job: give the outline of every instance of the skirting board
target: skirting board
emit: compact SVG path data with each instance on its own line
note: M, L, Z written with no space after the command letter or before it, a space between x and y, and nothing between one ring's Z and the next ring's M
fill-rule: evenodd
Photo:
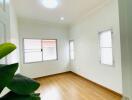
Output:
M127 97L125 96L121 99L124 100L131 100Z
M107 89L107 90L112 92L117 95L123 98L123 95L114 91L114 90L108 88L99 84L88 79L76 73L71 71L73 73L79 76L80 77L81 77L86 80L93 83L94 84L102 88Z

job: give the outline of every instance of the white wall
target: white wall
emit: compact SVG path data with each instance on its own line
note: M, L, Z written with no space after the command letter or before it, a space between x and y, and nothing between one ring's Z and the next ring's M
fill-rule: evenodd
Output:
M122 82L121 63L120 44L119 22L118 7L118 1L116 0L110 0L104 7L100 9L88 16L87 17L86 19L80 22L79 22L73 26L72 25L71 32L71 36L70 34L71 39L75 41L75 59L72 66L72 71L84 77L102 85L119 93L122 93ZM100 55L99 48L99 43L98 32L101 31L108 29L109 29L112 28L114 32L113 35L113 50L115 63L114 66L111 66L101 65L99 61L100 61L99 57L100 59L99 53Z
M14 44L17 46L17 49L11 53L9 57L8 58L8 63L15 63L19 62L19 36L17 24L17 19L15 11L13 7L12 2L10 2L10 38L9 42L13 43Z
M6 37L7 39L6 38L7 42L10 42L16 45L17 47L18 48L14 51L9 55L8 55L7 59L7 63L9 64L13 63L17 63L18 62L19 64L19 38L17 26L17 20L16 15L14 9L12 5L12 3L10 0L9 7L9 19L10 23L9 21L10 24L8 28L9 28L8 31L9 29L8 37ZM5 88L0 95L0 97L1 97L10 91L9 89ZM16 72L19 73L19 70Z
M120 29L121 37L120 35L121 41L121 52L122 64L123 80L123 92L124 96L128 97L130 99L128 100L132 100L132 85L131 87L132 81L132 15L131 11L132 7L132 0L117 0L119 1L119 5L120 19Z
M71 27L71 36L70 34L71 39L75 40L75 60L72 65L71 68L72 71L77 73L91 80L100 84L117 92L122 93L122 77L121 68L120 41L119 24L118 5L118 1L116 0L110 0L104 7L98 10L90 15L84 20L76 24ZM69 65L69 35L68 37L69 30L67 26L65 26L61 25L48 23L30 19L19 18L18 24L20 39L20 59L21 57L20 66L21 64L20 72L25 75L32 78L40 77L44 76L63 72L68 71L70 70ZM37 63L25 64L23 62L23 47L22 42L23 38L33 38L54 39L58 39L58 52L59 60L57 61L50 61ZM101 65L99 62L100 59L99 52L98 32L110 28L112 28L114 32L113 37L113 49L114 53L115 65L113 66L109 66ZM13 15L12 20L14 23L12 27L12 32L17 34L17 26L15 18L15 15ZM12 38L12 41L14 41L14 43L18 43L15 39L19 37L18 36L14 34L10 35L16 38Z
M21 70L21 73L29 77L33 78L40 77L53 74L60 73L64 72L69 70L69 50L68 45L69 47L68 36L68 28L69 27L55 24L50 24L48 23L35 20L19 18L18 24L20 36L20 50L21 62L21 66L22 66L20 70ZM36 63L26 64L23 63L23 42L23 38L32 38L52 39L57 39L58 41L58 61L48 61Z

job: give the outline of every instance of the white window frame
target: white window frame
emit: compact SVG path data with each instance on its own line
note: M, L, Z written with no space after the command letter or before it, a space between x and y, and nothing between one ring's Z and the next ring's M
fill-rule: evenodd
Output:
M40 39L36 38L38 39L34 38L23 38L23 42L22 40L23 44L23 63L26 64L37 63L49 61L57 61L58 59L58 40L56 39ZM41 40L41 47L42 57L42 61L29 62L25 62L25 54L24 41L26 39L30 39L37 40ZM44 60L43 57L43 52L44 54L43 49L42 41L44 40L55 40L56 42L56 59L48 60Z
M101 31L98 33L98 37L99 37L99 53L100 53L100 58L99 58L99 61L101 65L114 66L115 63L115 61L114 61L114 53L113 53L113 30L112 29L107 29L107 30ZM100 46L100 35L105 32L107 32L107 31L111 31L111 39L112 41L111 41L112 42L112 47L111 48L112 49L112 65L109 64L104 64L104 63L102 63L102 61L101 61L101 50L102 48L105 48L105 47L102 47ZM108 47L108 48L110 48ZM107 48L107 47L106 47Z

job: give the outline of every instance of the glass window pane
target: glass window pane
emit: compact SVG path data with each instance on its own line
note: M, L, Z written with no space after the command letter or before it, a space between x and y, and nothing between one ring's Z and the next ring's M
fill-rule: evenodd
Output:
M74 41L70 41L70 59L73 60L74 60Z
M41 44L41 40L37 39L24 39L24 54L25 60L24 58L25 63L37 62L42 61L42 57Z
M24 49L28 50L35 49L40 49L41 51L41 40L37 39L24 39Z
M102 48L101 51L101 64L113 65L113 59L112 52L112 48Z
M42 52L25 52L25 63L29 63L34 62L42 61Z
M42 44L43 42L43 60L56 60L57 58L57 40L43 40Z
M112 47L112 33L110 29L109 31L105 31L101 33L100 34L100 47Z

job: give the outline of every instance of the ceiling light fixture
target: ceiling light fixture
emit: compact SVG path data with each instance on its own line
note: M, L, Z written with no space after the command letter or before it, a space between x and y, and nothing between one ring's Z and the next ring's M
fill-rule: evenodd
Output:
M63 21L64 19L64 17L61 17L60 20Z
M42 4L47 8L48 8L52 9L57 7L58 5L58 1L56 0L42 0Z

